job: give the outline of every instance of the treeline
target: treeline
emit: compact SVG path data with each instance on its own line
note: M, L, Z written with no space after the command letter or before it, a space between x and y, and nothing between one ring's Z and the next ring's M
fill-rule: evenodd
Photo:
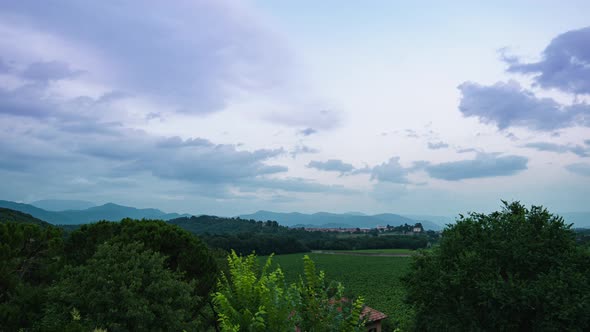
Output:
M215 257L203 242L188 232L162 221L125 219L120 222L100 222L84 226L66 236L60 228L15 221L0 223L0 331L91 331L96 328L105 328L109 331L168 330L186 331L206 330L215 324L217 318L211 310L209 294L215 285L219 272Z
M224 218L212 216L171 219L169 223L177 225L197 235L205 241L210 247L223 249L227 251L234 250L238 253L246 255L255 252L260 255L298 253L313 250L347 250L370 249L414 249L425 248L429 242L437 241L438 235L434 232L416 236L398 235L378 236L377 232L366 234L348 234L314 231L308 231L298 228L293 229L279 225L276 221L259 221L236 218ZM407 225L407 230L412 227Z

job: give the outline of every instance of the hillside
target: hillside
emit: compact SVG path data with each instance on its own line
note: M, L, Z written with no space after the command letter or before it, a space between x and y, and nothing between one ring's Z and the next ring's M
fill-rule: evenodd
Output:
M23 223L34 224L45 227L51 224L44 221L34 217L29 214L14 210L5 208L0 208L0 222L10 222Z

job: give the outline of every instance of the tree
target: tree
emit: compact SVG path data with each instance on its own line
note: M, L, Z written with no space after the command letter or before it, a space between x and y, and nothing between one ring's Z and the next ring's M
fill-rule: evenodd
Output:
M541 207L534 206L529 210L517 202L511 204L504 202L504 210L487 215L472 213L444 229L439 247L414 259L410 273L404 279L407 290L407 301L414 306L415 314L415 330L516 330L520 331L543 330L587 330L590 326L590 255L575 243L574 234L561 218L553 215Z
M344 289L339 283L333 287L326 287L323 272L317 273L313 261L304 255L304 275L298 284L287 285L282 270L278 268L271 272L272 258L268 258L264 267L260 271L255 254L243 258L232 251L228 258L230 276L222 275L217 291L213 296L222 331L294 331L296 326L302 331L360 331L363 325L362 313L362 299L350 301L342 297Z
M21 328L30 328L33 322L39 319L46 296L46 288L56 277L63 264L61 259L63 246L62 233L59 229L51 226L41 227L35 224L7 222L9 223L0 223L0 326L6 330L17 330Z
M105 221L83 226L79 230L72 233L65 243L66 258L68 263L74 265L80 265L94 255L98 246L106 242L113 243L123 243L140 242L146 248L163 254L166 258L165 263L170 270L182 272L184 278L188 281L194 280L198 282L196 289L197 295L205 300L215 284L217 276L217 269L214 258L210 254L208 248L200 239L188 232L178 227L159 220L135 220L127 218L118 223ZM199 306L205 305L203 301Z
M136 242L128 244L103 244L98 247L96 253L82 266L67 266L61 279L49 289L49 294L44 317L40 324L39 329L47 331L61 331L63 326L71 325L73 316L77 317L76 324L88 331L96 327L105 328L109 331L167 331L198 330L198 323L194 318L192 310L197 300L193 295L195 282L185 282L181 273L167 269L165 265L166 257L151 250L146 250L141 243Z

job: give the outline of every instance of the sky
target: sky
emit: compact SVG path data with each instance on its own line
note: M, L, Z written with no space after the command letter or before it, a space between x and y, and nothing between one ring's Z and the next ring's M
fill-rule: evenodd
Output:
M488 212L501 208L501 199L545 206L552 212L590 211L590 1L497 1L486 3L470 1L204 1L0 1L0 199L29 203L43 199L72 199L161 209L170 212L230 216L259 210L313 212L411 213L451 216L471 211Z

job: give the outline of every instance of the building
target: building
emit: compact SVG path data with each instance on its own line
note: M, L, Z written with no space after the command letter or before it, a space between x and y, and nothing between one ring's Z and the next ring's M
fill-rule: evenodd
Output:
M382 332L382 321L388 316L383 313L367 306L365 306L362 311L362 315L366 320L366 324L367 332Z

